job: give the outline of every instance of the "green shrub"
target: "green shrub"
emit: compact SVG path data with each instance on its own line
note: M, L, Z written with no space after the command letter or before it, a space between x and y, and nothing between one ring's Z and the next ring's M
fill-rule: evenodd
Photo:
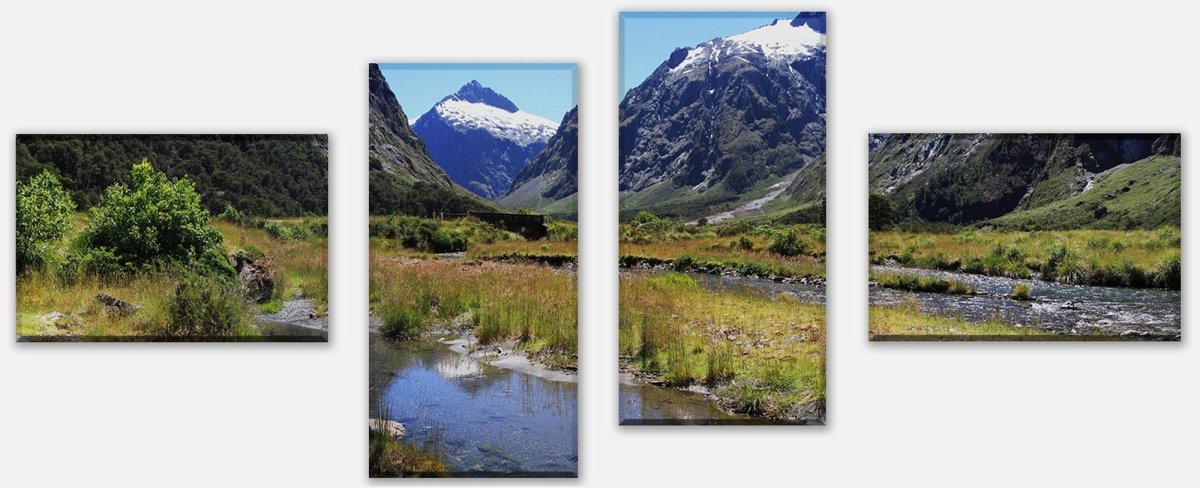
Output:
M625 228L625 232L621 239L631 242L638 243L647 243L660 242L667 239L668 234L677 227L676 223L670 219L658 217L647 211L640 211L630 222Z
M555 241L573 241L578 239L578 226L562 222L551 221L547 226L547 239Z
M153 169L149 162L144 160L132 168L132 186L119 183L108 187L98 207L94 208L91 223L82 236L82 245L88 249L106 249L114 255L117 261L136 267L161 264L202 265L208 270L232 275L233 271L226 261L221 251L222 238L220 233L210 225L208 212L203 206L191 182L185 178L169 180L166 175Z
M222 212L218 217L218 218L234 224L245 227L251 223L250 219L245 216L230 204L226 204Z
M18 271L41 266L45 260L44 243L60 239L66 233L71 212L75 209L74 203L53 174L44 170L41 174L33 177L26 183L18 183L16 193L16 263Z
M1009 296L1013 299L1025 301L1032 300L1031 293L1032 287L1026 283L1017 283L1012 290Z
M404 247L424 252L442 253L466 251L468 245L468 241L466 236L459 232L451 232L441 228L436 221L432 221L413 216L390 216L385 219L379 220L372 223L370 231L371 235L395 240Z
M697 263L696 259L690 255L686 254L681 254L672 261L672 269L676 271L688 271L693 269Z
M175 293L168 307L168 320L164 328L164 335L175 337L205 338L229 336L247 324L248 314L240 288L235 280L224 277L217 277L196 273L187 273L176 286Z
M800 237L798 232L794 229L789 229L779 234L773 242L767 247L770 252L784 256L795 256L803 254L807 251L807 247Z
M65 284L75 284L83 276L96 276L106 280L123 276L129 269L129 264L122 261L110 250L103 248L83 249L69 254L58 271L58 278Z

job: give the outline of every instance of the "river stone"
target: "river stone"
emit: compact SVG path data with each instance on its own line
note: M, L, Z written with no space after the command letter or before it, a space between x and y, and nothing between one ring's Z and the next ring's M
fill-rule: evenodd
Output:
M105 293L99 293L96 298L104 305L107 312L120 316L136 313L139 308L139 306L130 302L125 301Z
M263 257L256 260L244 251L237 251L229 257L230 263L238 274L242 290L247 299L259 304L268 302L273 294L275 282L270 259Z
M399 422L391 420L377 419L373 418L369 420L369 428L370 432L383 432L388 434L392 437L397 439L402 438L406 435L406 428Z

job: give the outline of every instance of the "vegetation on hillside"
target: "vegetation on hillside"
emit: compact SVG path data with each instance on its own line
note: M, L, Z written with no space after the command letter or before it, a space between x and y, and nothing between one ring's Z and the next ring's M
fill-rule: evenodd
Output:
M108 187L119 183L127 185L132 184L129 163L148 159L170 178L187 178L200 196L201 204L212 214L220 213L228 204L251 215L268 217L314 215L325 215L327 207L327 137L322 135L165 135L122 134L118 135L18 135L17 140L17 179L23 181L46 170L54 173L79 207L85 210L99 203Z

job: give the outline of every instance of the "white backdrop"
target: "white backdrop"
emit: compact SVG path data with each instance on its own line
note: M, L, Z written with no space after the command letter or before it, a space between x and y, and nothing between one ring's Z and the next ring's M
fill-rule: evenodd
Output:
M1200 132L1197 8L1178 1L1099 2L1005 1L986 6L957 1L755 2L754 9L829 11L829 425L803 428L684 428L616 426L616 296L617 12L621 10L749 10L743 2L462 0L361 2L211 0L173 7L167 2L6 2L0 9L0 154L3 160L0 330L13 330L13 134L24 132L328 132L331 136L331 341L328 345L28 344L0 341L0 486L366 486L367 340L367 63L371 61L545 61L581 63L581 480L507 483L615 486L625 482L710 486L1021 486L1025 485L1196 486L1200 363L1191 304L1186 302L1184 344L869 344L866 340L866 133L873 131L1183 131L1185 166L1194 161L1192 136ZM1194 296L1196 235L1185 226L1185 290ZM1197 197L1188 195L1184 216L1196 216ZM1184 172L1187 188L1197 188L1196 172Z

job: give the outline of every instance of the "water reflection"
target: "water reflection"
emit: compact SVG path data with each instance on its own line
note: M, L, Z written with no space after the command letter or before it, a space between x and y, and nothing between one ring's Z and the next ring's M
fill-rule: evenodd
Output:
M390 419L403 423L409 431L406 441L418 445L432 445L441 452L452 471L468 475L493 474L547 476L573 476L577 470L577 391L574 383L552 381L487 365L448 350L445 345L430 341L414 343L392 343L372 336L370 380L373 416L378 416L380 405L387 409Z

